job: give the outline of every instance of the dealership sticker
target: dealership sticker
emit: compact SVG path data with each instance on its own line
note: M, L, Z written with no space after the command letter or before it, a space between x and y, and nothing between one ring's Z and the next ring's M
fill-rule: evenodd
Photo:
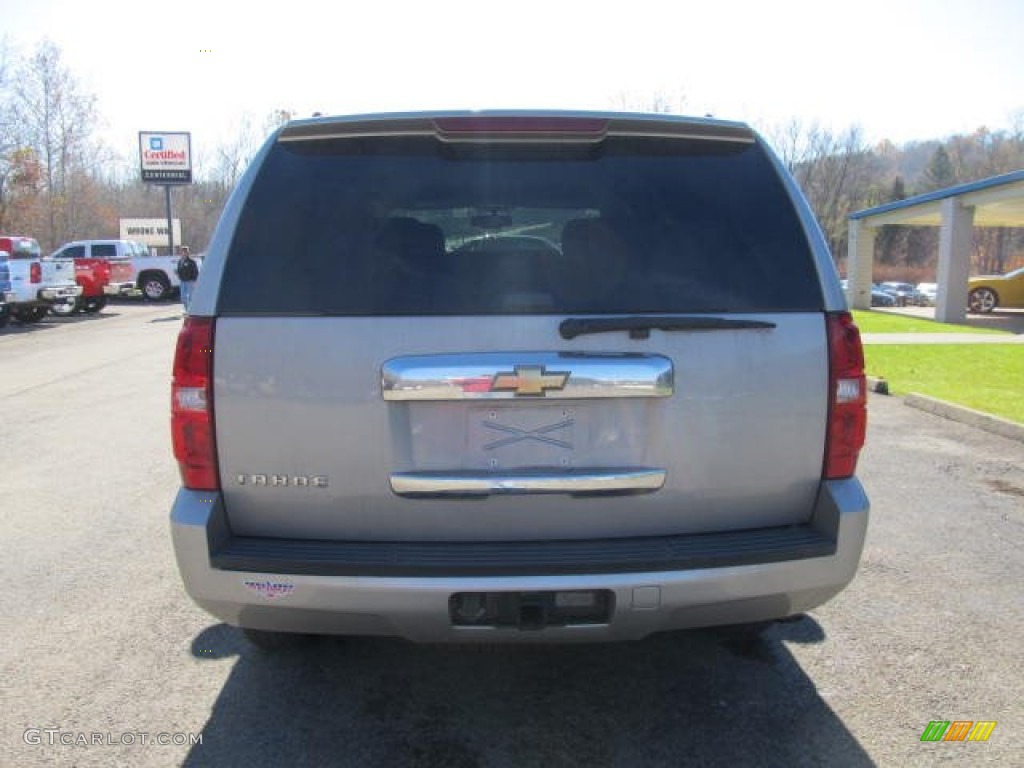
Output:
M289 583L266 580L246 580L242 582L246 588L256 593L261 597L268 600L279 599L288 596L294 591L294 585Z

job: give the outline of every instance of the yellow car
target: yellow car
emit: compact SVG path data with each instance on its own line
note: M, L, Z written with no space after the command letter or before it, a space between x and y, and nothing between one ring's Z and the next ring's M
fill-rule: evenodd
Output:
M1002 276L979 276L970 279L968 283L968 305L971 312L978 313L988 313L997 307L1008 308L1024 308L1024 267L1008 273Z

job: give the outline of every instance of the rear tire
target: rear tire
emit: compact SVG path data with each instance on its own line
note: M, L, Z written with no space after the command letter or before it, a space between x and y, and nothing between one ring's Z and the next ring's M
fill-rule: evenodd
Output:
M146 300L153 301L160 301L169 297L170 290L170 284L166 276L160 273L147 273L140 278L138 286Z
M34 307L16 310L13 315L15 319L22 323L28 324L40 322L46 316L49 311L49 307Z
M98 297L91 297L85 300L83 310L87 313L97 313L106 307L108 300L106 296L100 296Z
M969 295L968 300L968 305L970 310L975 313L991 313L998 305L998 296L992 289L983 287L972 290Z

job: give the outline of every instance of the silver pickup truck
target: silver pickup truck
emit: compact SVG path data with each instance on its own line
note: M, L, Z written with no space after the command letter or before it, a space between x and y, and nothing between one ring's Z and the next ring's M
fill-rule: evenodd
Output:
M200 606L268 646L294 633L394 635L424 641L554 641L632 639L665 630L771 621L815 608L855 577L870 506L855 471L867 424L862 347L821 234L801 194L761 139L746 125L716 120L628 114L497 112L384 115L292 121L268 140L231 197L219 224L178 342L172 385L172 435L183 484L170 511L173 542L186 590Z

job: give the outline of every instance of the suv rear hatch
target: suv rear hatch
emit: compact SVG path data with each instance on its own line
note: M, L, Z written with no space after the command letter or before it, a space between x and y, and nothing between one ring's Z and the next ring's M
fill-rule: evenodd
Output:
M546 115L292 123L269 145L233 231L217 302L212 386L220 483L230 527L236 536L373 542L486 542L624 538L772 528L808 522L822 479L830 403L829 335L817 247L770 155L747 128L729 123Z

